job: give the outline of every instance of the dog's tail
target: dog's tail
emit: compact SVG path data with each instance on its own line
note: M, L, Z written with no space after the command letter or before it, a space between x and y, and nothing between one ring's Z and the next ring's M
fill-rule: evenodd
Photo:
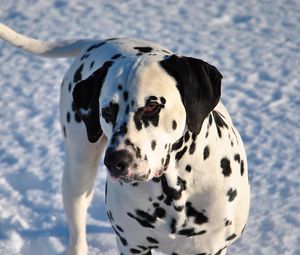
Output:
M21 49L34 54L46 57L59 58L76 57L81 50L88 44L89 44L95 41L91 40L70 40L58 42L47 42L28 37L24 35L18 33L7 26L1 23L0 24L0 38L10 43L16 47L21 48Z

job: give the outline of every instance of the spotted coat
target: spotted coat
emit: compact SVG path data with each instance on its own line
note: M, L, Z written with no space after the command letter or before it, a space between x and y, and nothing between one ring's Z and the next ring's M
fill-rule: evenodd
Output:
M205 255L216 255L225 254L226 248L240 236L247 222L249 206L249 187L246 156L241 138L234 126L228 113L220 100L221 75L216 68L201 60L177 56L170 51L158 45L140 40L112 39L88 45L77 58L67 73L62 85L61 107L61 121L67 147L71 144L78 147L71 153L79 155L81 150L92 151L105 144L104 162L108 170L105 201L108 218L115 233L118 247L121 254L151 254L152 249L158 250L166 254ZM100 141L106 136L107 142Z

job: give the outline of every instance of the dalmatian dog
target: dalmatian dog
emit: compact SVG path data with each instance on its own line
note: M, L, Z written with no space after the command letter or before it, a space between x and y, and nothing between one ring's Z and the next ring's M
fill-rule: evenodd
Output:
M66 151L66 161L62 184L64 208L68 221L70 235L67 253L71 255L83 255L88 253L85 229L87 210L93 195L93 185L102 154L108 172L105 201L108 218L116 235L117 245L121 255L134 254L150 255L153 249L169 255L224 255L228 246L240 237L246 225L250 203L250 188L248 178L246 155L241 137L233 125L231 118L220 100L222 76L215 66L199 59L176 55L166 48L150 42L140 40L115 38L101 41L82 40L53 43L44 42L21 35L2 24L0 28L0 37L16 46L32 53L50 57L76 57L66 74L61 85L60 110L60 118Z

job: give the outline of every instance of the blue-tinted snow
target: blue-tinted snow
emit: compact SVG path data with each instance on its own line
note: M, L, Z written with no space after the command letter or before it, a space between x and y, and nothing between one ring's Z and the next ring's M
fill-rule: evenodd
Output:
M162 0L158 1L134 0L101 1L59 0L54 1L34 0L2 0L0 6L0 20L18 31L37 38L53 41L62 39L85 38L133 37L147 39L161 44L179 53L201 58L217 66L223 74L223 99L244 139L248 155L250 176L252 187L252 204L249 223L243 237L229 249L228 254L235 255L300 254L300 80L300 2L296 0L250 1L180 1ZM43 254L63 254L67 236L67 228L62 206L60 191L64 154L58 118L58 102L60 85L63 75L71 61L65 60L42 59L22 52L0 41L0 239L0 254ZM104 191L105 171L101 167L96 184L95 197L88 218L88 238L91 254L116 254L115 240L104 212Z

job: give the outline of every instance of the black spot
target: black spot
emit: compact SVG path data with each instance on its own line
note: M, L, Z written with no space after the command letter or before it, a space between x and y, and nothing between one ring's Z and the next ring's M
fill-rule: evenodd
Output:
M191 170L192 170L190 165L186 165L185 169L187 172L191 172Z
M186 181L184 180L179 176L177 176L177 186L180 186L181 191L182 190L186 190Z
M113 56L112 55L111 59L114 60L119 58L123 55L119 54L117 54Z
M134 100L131 101L131 106L134 106Z
M198 224L200 225L208 222L208 219L206 215L203 214L205 213L199 212L194 208L193 207L191 202L186 202L186 213L188 217L194 217L194 223Z
M182 146L184 141L184 137L182 137L172 145L172 151L180 149Z
M183 229L178 232L179 235L184 235L188 237L194 236L197 235L202 235L206 233L206 230L203 230L199 232L195 232L194 228L190 228L188 229Z
M68 86L68 91L71 92L72 87L72 83L70 82Z
M127 240L123 237L121 235L115 228L112 224L112 227L114 231L120 240L123 245L123 246L127 246L128 244Z
M154 228L154 226L150 223L152 222L148 222L146 219L137 217L138 216L135 216L132 214L128 212L127 215L132 218L136 220L141 226L148 228Z
M157 244L160 242L155 239L151 237L147 237L147 239L146 237L147 241L151 242L152 243Z
M225 239L227 240L225 241L230 241L237 237L238 236L234 233Z
M63 128L63 132L65 139L67 136L66 131L66 127L64 125Z
M99 43L98 43L94 45L93 45L87 49L87 52L89 52L94 49L99 47L105 44L107 42L101 42Z
M193 141L189 148L189 153L191 156L194 152L196 147L196 143L197 142Z
M125 111L126 116L129 112L129 105L127 105Z
M232 225L232 221L231 221L227 219L225 219L225 226L229 226Z
M123 86L122 85L118 85L118 90L122 90L123 88Z
M212 111L213 116L216 124L218 135L221 139L222 135L221 128L226 127L224 128L228 128L228 126L223 119L220 114L221 113L219 113L216 111Z
M150 249L156 249L160 247L156 245L152 245L147 247ZM151 251L150 251L148 252L146 252L148 253L144 255L151 255Z
M185 143L186 142L189 140L190 136L189 132L188 130L185 134L184 139Z
M140 248L145 251L145 250L149 249L147 247L139 245L136 246L139 248ZM148 255L146 254L151 255L151 252L150 254L148 253L143 255Z
M76 83L82 79L82 77L81 73L83 69L83 65L84 66L82 63L75 73L74 76L73 82Z
M132 143L130 139L127 139L126 138L125 143L127 146L132 146L130 147L135 148L134 144Z
M227 193L227 195L229 198L229 202L232 202L235 198L237 195L237 191L235 188L233 191L233 188L230 188Z
M109 219L111 223L112 221L113 223L114 219L113 216L110 210L109 212L108 210L107 215Z
M178 175L177 180L177 185L179 186L179 190L177 190L169 186L168 184L165 176L162 176L160 180L161 180L161 183L163 191L166 196L166 199L164 200L165 204L170 205L172 204L173 199L176 200L180 199L182 192L182 191L186 189L186 181L182 180Z
M241 232L242 235L245 230L247 225L246 223Z
M239 144L239 140L233 127L232 126L232 130L235 136L237 143L238 144Z
M216 253L214 254L217 255L221 255L222 251L228 247L226 246L221 249Z
M151 145L151 149L154 150L155 150L156 145L156 141L154 140L152 140Z
M242 159L240 167L240 172L241 176L243 176L245 168L244 170L244 162Z
M174 119L172 122L172 126L173 130L176 130L177 126L177 123Z
M234 156L234 160L238 162L239 164L240 162L240 155L239 154L235 154Z
M118 225L116 225L116 227L120 232L124 232L123 228L122 228Z
M170 227L171 233L175 233L176 231L176 226L177 222L175 218L172 218L170 225Z
M128 99L128 92L126 91L123 92L123 97L126 102Z
M170 54L172 53L166 50L160 50L163 52L169 54Z
M94 65L95 62L93 60L90 64L90 69L92 69Z
M209 127L208 125L207 131L205 137L206 139L209 135Z
M137 50L141 53L148 53L152 51L154 49L151 47L135 47L133 48Z
M212 124L212 115L210 113L209 118L209 126L213 125Z
M89 56L89 54L84 54L80 59L81 61L88 58Z
M109 106L102 108L101 113L102 117L104 118L107 123L112 123L114 126L116 121L119 109L119 105L117 103L111 102L110 102Z
M184 208L184 206L175 206L174 204L174 209L179 212L183 210Z
M70 124L70 119L71 117L70 112L67 112L67 116L66 116L68 124L69 122Z
M189 154L191 154L191 156L194 152L196 148L196 139L197 135L193 134L192 137L192 142L189 148Z
M137 56L142 56L144 54L140 52L135 55Z
M163 208L159 207L158 207L155 209L154 216L160 218L164 218L166 216L166 212Z
M230 164L230 160L229 162L228 158L224 157L221 161L220 165L221 165L223 175L226 177L230 176L232 172Z
M142 251L132 248L131 247L130 252L133 254L140 254L141 252Z
M176 153L175 158L178 162L183 156L187 150L187 146L185 146L182 150Z
M156 198L160 201L164 199L164 195L162 194Z
M141 218L146 220L147 222L151 223L155 223L156 221L156 217L155 217L144 211L139 209L137 209L136 212L137 216Z
M142 158L141 151L142 150L138 147L137 146L135 150L136 154L137 159L138 158Z
M163 105L166 104L166 99L164 97L160 97L160 100Z
M107 182L106 180L105 187L105 205L107 202Z
M203 153L203 159L205 160L209 157L210 153L209 146L205 146Z

